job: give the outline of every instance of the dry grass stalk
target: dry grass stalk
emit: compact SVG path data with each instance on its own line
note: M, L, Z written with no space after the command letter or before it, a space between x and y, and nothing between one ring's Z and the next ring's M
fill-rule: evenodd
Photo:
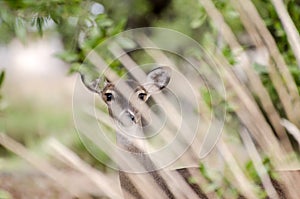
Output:
M162 190L159 186L150 175L140 174L142 175L139 174L135 175L127 175L132 183L137 189L143 198L155 198L166 197L165 193ZM181 194L177 192L178 193L172 193L177 197L182 197L182 195ZM167 183L169 183L168 181Z
M227 87L228 91L234 93L231 98L227 100L235 106L233 107L239 107L235 111L238 116L242 122L250 131L259 145L264 149L266 153L270 154L272 157L276 159L276 162L281 162L281 161L285 155L284 151L282 150L278 141L274 135L272 130L267 123L259 108L253 99L246 92L244 88L236 77L230 69L229 64L226 59L221 54L215 57L218 61L218 66L221 69L225 79L225 83Z
M242 47L237 40L233 32L225 21L222 15L216 8L213 3L209 0L203 0L205 1L200 1L213 21L221 27L220 31L224 39L230 47L236 57L239 58L238 63L242 66L249 78L249 82L252 90L258 96L264 110L268 116L269 119L277 134L281 137L287 137L286 133L284 129L280 124L280 118L274 106L268 93L264 87L259 77L256 73L252 68L249 60L245 52L242 51ZM288 139L283 139L286 141L285 146L288 151L293 151Z
M292 107L290 96L288 94L288 90L287 92L286 87L282 86L284 83L282 80L281 76L278 71L274 64L270 62L268 68L267 66L268 73L269 71L270 78L279 96L281 102L286 113L288 117L289 118L293 118L293 116L289 114L293 112ZM235 7L238 12L239 12L240 18L250 37L250 38L257 49L262 48L263 44L263 42L257 30L245 14L242 10L241 6L235 1L237 0L232 0L232 3ZM278 116L277 110L276 112L269 114L269 117L273 118L274 116L274 121L278 121L274 124L275 123L271 123L277 127L275 129L279 129L279 133L278 134L278 130L276 130L276 132L282 143L282 144L288 152L292 152L293 150L290 142L285 130L284 130L282 126L278 120L280 121L279 114Z
M248 131L245 128L241 130L241 134L240 134L246 148L251 158L255 168L262 182L264 189L265 187L266 192L270 198L275 199L279 199L279 197L271 181L271 177L268 174L263 164L260 156L250 136Z
M281 73L285 83L284 85L288 88L289 94L290 95L292 99L291 103L293 103L294 111L291 113L294 114L293 119L292 121L298 126L300 126L300 98L296 84L291 74L290 73L288 68L278 48L274 39L271 34L268 30L265 24L259 15L255 7L251 1L247 0L242 0L244 1L236 1L242 7L244 12L248 15L248 19L252 21L252 22L255 26L257 30L260 34L266 46L276 65Z
M226 59L223 55L216 54L215 56L217 67L219 67L224 78L224 82L228 93L233 93L228 97L228 101L235 107L237 107L235 111L238 116L243 124L247 126L247 127L253 135L258 144L268 153L274 155L274 158L277 158L277 161L281 160L282 155L284 154L280 147L279 143L276 139L272 131L266 123L266 121L259 108L252 97L247 91L243 84L241 84L230 68L229 64Z
M64 181L63 177L63 173L60 172L55 168L47 162L39 158L26 149L25 147L8 136L3 133L0 133L0 144L4 147L17 155L28 162L43 174L51 179L58 184L67 191L73 196L76 197L80 197L82 196L80 192L80 190L77 190L70 185Z
M238 187L241 192L242 193L249 198L257 198L254 192L254 187L244 174L242 170L239 166L230 150L228 148L223 139L221 139L218 145L223 157L228 165L237 182L238 182Z
M288 41L293 51L298 64L299 69L300 67L300 38L299 33L289 14L286 9L284 4L282 0L271 0L273 4L282 23L288 38Z
M285 171L283 172L279 172L279 182L281 182L284 187L284 189L283 189L286 195L288 195L288 197L286 198L296 199L300 198L299 197L300 192L299 187L300 186L299 181L300 176L298 175L293 174L293 172Z
M178 198L191 198L195 199L199 198L191 188L185 181L181 175L175 171L171 171L163 170L163 171L159 173L161 174L163 178L167 181L167 183L171 190L173 194L178 196Z
M287 167L283 165L290 164L290 162L285 162L284 160L289 156L283 151L282 151L274 135L270 134L266 137L266 132L268 132L261 128L260 129L261 125L261 120L254 117L249 116L248 111L250 110L246 110L245 109L242 104L239 105L240 101L236 101L238 107L241 107L236 111L236 112L239 117L244 124L250 131L254 137L255 139L265 152L270 155L271 159L274 160L274 164L276 168L285 167ZM281 176L281 182L284 184L287 191L292 198L296 198L295 196L300 193L295 193L295 190L299 190L295 187L298 186L298 180L295 176L291 175L288 173L283 173ZM241 110L242 107L244 110ZM292 186L289 185L292 184Z
M284 160L287 156L288 158L287 154L282 151L278 142L272 133L272 131L266 124L265 126L265 121L262 117L260 120L257 116L261 116L258 114L257 109L253 109L251 108L247 111L254 113L256 112L256 114L253 114L253 118L251 117L245 118L243 119L247 127L254 136L256 140L258 143L263 142L264 142L265 146L260 145L268 154L272 154L272 157L275 157L275 162L276 167L283 166L281 165L285 163L281 160ZM289 187L288 184L293 183L293 184L297 184L297 179L290 175L284 175L282 179L283 182L287 185L288 191L292 197L296 193L292 193L294 188ZM294 91L297 91L290 88L294 87L289 85L288 84L290 91L295 92L292 94L290 92L290 95L294 95L294 97L298 98L299 97L297 93ZM290 76L290 74L287 69L287 67L280 67L286 70L284 75L289 76ZM241 113L240 114L237 112L240 118L243 118L247 112ZM249 9L247 5L246 7L244 1L239 3L241 3L241 5L245 6L245 9ZM278 53L275 58L273 53L273 58L276 59L280 56L281 56L279 52L279 56ZM295 84L292 79L288 79L290 80L286 80L287 82L291 81ZM239 95L241 94L239 92L243 92L242 90L236 93ZM253 17L251 14L251 19L256 21L258 20L253 19ZM259 139L263 139L265 141L260 141ZM242 102L245 99L241 98ZM259 25L257 28L260 29ZM266 132L268 132L266 137ZM273 48L269 48L269 50L271 49ZM297 95L296 97L295 95L296 93ZM276 49L276 44L275 47ZM230 80L232 79L227 79Z
M295 139L298 143L299 147L300 145L300 130L297 128L298 127L289 121L285 119L282 119L281 123L288 131Z
M261 147L265 149L267 153L272 154L276 157L277 160L282 160L284 154L280 147L279 143L274 136L272 131L269 127L261 113L258 108L252 100L247 100L248 96L244 94L244 89L238 88L240 86L238 81L233 83L234 76L232 74L230 78L225 78L230 82L231 80L233 87L236 87L235 92L238 96L241 96L240 99L244 103L245 109L248 109L248 111L242 112L238 110L237 113L244 123L247 124L247 128L252 129L251 132L254 136ZM202 1L209 5L207 5L207 10L209 14L210 12L211 17L219 17L216 21L221 20L219 18L223 16L215 9L211 2L207 1ZM226 59L222 57L221 62L224 66ZM234 38L233 34L225 36L227 37ZM227 30L223 34L231 32ZM246 116L251 113L252 117ZM215 12L213 12L209 9L214 9ZM232 42L236 44L238 42ZM261 139L263 135L264 139ZM232 41L229 38L228 40Z
M108 67L107 63L99 56L97 52L92 50L92 52L91 50L88 57L87 57L90 62L96 67L99 72L101 72L105 73L106 78L108 78L108 80L113 82L118 80L119 78L117 74L112 70Z
M284 83L274 64L273 61L270 60L268 68L269 74L272 82L276 90L278 95L286 114L287 118L293 120L293 111L294 107L293 106L291 97L288 93L285 87L282 86ZM281 136L278 136L282 139L285 139Z
M81 160L77 155L55 140L52 140L48 142L51 147L58 155L63 157L70 164L77 170L81 172L92 180L106 195L112 198L122 198L119 188L115 186L112 186L113 182L104 174L92 168L86 163ZM135 175L130 175L128 176L132 182L138 189L143 197L148 198L154 197L158 198L163 196L164 194L154 181L150 176L140 176L143 174L137 174ZM173 192L174 195L180 198L195 194L190 192L188 188L180 178L180 176L175 176L174 178L175 172L168 175L164 175L164 177L171 188L176 189ZM182 187L185 186L185 189L179 189L179 187ZM174 183L174 182L180 183L178 184Z
M198 167L196 170L194 168L190 168L189 171L194 181L194 183L198 185L201 189L205 191L205 186L206 188L209 184L209 182L200 174L199 169ZM209 192L205 194L208 196L206 197L211 198L217 198L217 196L215 192Z
M235 101L233 101L234 99L231 101L236 103L239 108L235 111L243 123L250 131L259 145L261 146L265 153L267 153L271 158L276 168L285 167L284 165L289 164L291 163L284 160L289 156L283 151L282 151L277 140L276 139L273 134L268 134L267 132L268 130L262 128L264 122L262 122L261 119L256 118L258 117L252 117L247 113L255 107L251 107L250 110L244 110L247 108L242 105L239 100ZM294 184L298 184L298 180L293 176L288 174L283 174L282 177L281 182L285 185L286 189L291 196L292 196L299 193L295 193L294 194L295 190ZM242 90L237 93L239 95L243 93L243 91ZM247 106L252 106L250 102ZM293 187L288 185L292 183ZM226 63L226 59L222 63ZM234 78L229 78L230 81ZM234 83L233 86L237 86ZM244 100L244 98L240 99Z
M49 146L54 150L55 154L51 154L57 156L58 155L60 156L68 162L68 164L86 176L88 176L92 182L94 182L97 187L101 189L106 195L112 198L122 198L120 192L119 194L119 189L113 188L111 180L104 174L94 169L89 165L80 159L75 153L71 151L54 138L48 141Z
M138 70L138 64L134 62L132 58L116 43L112 43L109 47L110 52L117 58L130 73L139 83L143 83L144 82L146 78L146 73L141 70L142 69ZM123 56L118 56L121 55ZM137 70L134 70L135 69Z

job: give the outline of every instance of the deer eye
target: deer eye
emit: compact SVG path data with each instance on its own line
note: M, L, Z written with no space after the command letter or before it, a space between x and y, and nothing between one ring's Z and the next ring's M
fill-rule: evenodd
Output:
M139 93L138 96L138 98L144 101L146 100L147 96L147 94L145 93Z
M113 99L113 94L109 92L108 92L104 94L105 98L105 101L108 102L112 101Z

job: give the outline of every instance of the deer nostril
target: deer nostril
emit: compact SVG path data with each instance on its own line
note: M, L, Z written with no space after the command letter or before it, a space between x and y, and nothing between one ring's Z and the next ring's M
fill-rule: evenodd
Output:
M127 111L130 119L132 120L130 121L135 121L135 117L134 114L129 111Z
M133 122L134 120L134 116L132 115L130 115L130 118Z
M127 109L127 110L122 111L118 118L118 120L122 126L127 127L134 125L138 123L137 117L136 117L135 113L130 110Z

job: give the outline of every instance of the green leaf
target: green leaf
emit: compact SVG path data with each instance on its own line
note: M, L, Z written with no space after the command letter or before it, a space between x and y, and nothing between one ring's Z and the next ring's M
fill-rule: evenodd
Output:
M1 88L5 78L5 71L2 71L0 75L0 88Z
M79 60L79 55L73 52L68 51L64 51L64 52L56 54L57 57L66 62L70 63L75 62Z
M204 178L211 182L211 179L208 174L207 169L206 169L204 164L202 163L200 163L199 166L199 170L201 174L202 174Z
M204 87L205 88L201 88L200 91L202 97L206 105L210 108L212 108L212 103L211 94L208 88Z
M31 22L31 26L36 26L37 29L40 36L44 35L43 34L43 28L42 30L44 22L44 18L42 17L36 17L34 18L33 18Z
M189 177L188 179L188 183L191 184L197 184L197 179L196 181L195 177Z
M239 17L239 13L237 11L233 10L231 10L227 11L227 13L228 17L233 18L238 18Z
M50 10L50 16L53 21L57 24L60 24L62 22L63 18L54 11L51 12Z
M71 64L71 66L69 70L69 74L74 74L72 73L80 72L80 68L82 67L82 64L78 63L75 63Z
M15 23L15 32L18 38L23 42L27 41L26 40L26 29L24 21L22 18L16 18Z
M233 54L231 50L228 46L225 46L222 50L223 55L224 55L230 64L232 65L236 64L236 62Z
M98 23L97 24L102 28L107 28L112 26L113 25L113 21L110 19L107 18L97 21Z
M191 27L191 28L195 29L198 28L203 25L203 24L206 20L207 16L208 15L204 14L203 15L193 20L190 25Z
M262 65L258 63L254 63L253 67L256 72L261 75L266 74L268 74L267 67L267 66Z
M42 35L43 37L43 29L44 19L41 17L37 17L36 21L37 19L36 23L38 31L41 37Z
M117 39L116 39L119 45L124 48L127 49L131 49L136 48L137 44L132 40L130 38L119 36L121 37L117 37Z
M118 34L118 33L122 32L125 28L127 21L127 19L121 19L119 23L115 25L110 33L112 35Z

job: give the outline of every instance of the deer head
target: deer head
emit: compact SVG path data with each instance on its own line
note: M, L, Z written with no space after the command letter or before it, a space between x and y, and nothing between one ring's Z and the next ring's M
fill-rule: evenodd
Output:
M132 80L127 80L123 82L112 83L103 77L99 77L89 82L86 81L84 75L81 75L84 85L91 91L100 95L103 100L106 104L108 108L111 119L112 117L117 123L118 125L117 140L118 143L118 134L123 133L129 134L129 136L139 136L137 132L141 132L133 129L142 128L142 115L140 109L137 108L141 106L149 99L149 97L153 94L158 92L167 86L170 80L170 76L171 70L167 67L158 67L148 73L145 82L141 84L136 81ZM125 140L121 140L123 145L128 145Z

